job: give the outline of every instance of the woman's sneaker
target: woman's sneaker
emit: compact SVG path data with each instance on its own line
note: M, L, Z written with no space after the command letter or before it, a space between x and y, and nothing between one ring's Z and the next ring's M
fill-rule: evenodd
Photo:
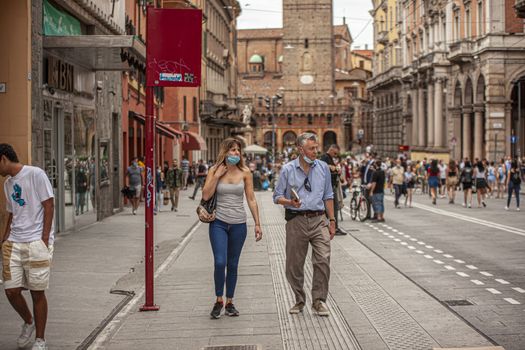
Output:
M221 311L223 307L223 302L216 302L210 314L211 318L214 319L219 319L221 315Z
M35 329L35 325L34 322L31 324L24 323L22 327L22 331L17 341L17 344L19 348L24 348L32 342L32 335Z
M48 348L45 340L43 339L37 338L34 343L32 349L33 350L48 350Z
M232 303L227 303L225 307L225 315L230 316L239 316L239 312Z

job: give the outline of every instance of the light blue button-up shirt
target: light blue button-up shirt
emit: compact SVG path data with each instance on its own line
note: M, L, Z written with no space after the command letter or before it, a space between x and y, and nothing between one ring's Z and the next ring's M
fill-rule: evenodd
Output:
M285 208L300 211L325 211L325 201L334 198L331 182L331 177L328 165L324 162L317 160L310 166L310 170L307 176L301 167L299 157L283 166L279 178L278 183L273 195L273 201L277 204L278 200L283 197L287 199L291 199L291 189L294 188L297 192L300 198L301 204L300 208L297 208L285 206ZM311 192L307 191L304 185L305 177L308 177L311 189Z

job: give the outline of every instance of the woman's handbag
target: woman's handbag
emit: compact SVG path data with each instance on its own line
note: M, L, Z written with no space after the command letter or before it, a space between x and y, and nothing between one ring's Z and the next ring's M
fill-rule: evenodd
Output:
M214 221L216 217L216 211L217 195L215 192L214 195L208 200L207 201L203 200L202 199L196 211L200 221L206 223L210 223Z

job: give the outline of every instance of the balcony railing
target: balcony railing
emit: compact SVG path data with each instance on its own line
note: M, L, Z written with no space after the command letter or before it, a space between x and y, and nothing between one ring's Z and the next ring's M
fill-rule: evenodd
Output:
M449 47L450 51L448 57L449 61L455 62L464 61L465 59L469 59L472 55L474 46L474 42L469 40L461 40L450 45Z
M516 0L515 6L514 6L517 16L521 18L525 18L525 0Z

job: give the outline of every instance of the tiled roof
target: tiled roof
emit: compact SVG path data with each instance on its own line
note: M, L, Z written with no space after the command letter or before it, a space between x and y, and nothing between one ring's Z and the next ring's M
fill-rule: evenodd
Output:
M373 56L373 50L353 50L352 52L357 54L363 56L370 58L374 57Z
M238 39L256 39L277 38L282 38L284 30L281 28L269 28L267 29L248 29L238 30Z

